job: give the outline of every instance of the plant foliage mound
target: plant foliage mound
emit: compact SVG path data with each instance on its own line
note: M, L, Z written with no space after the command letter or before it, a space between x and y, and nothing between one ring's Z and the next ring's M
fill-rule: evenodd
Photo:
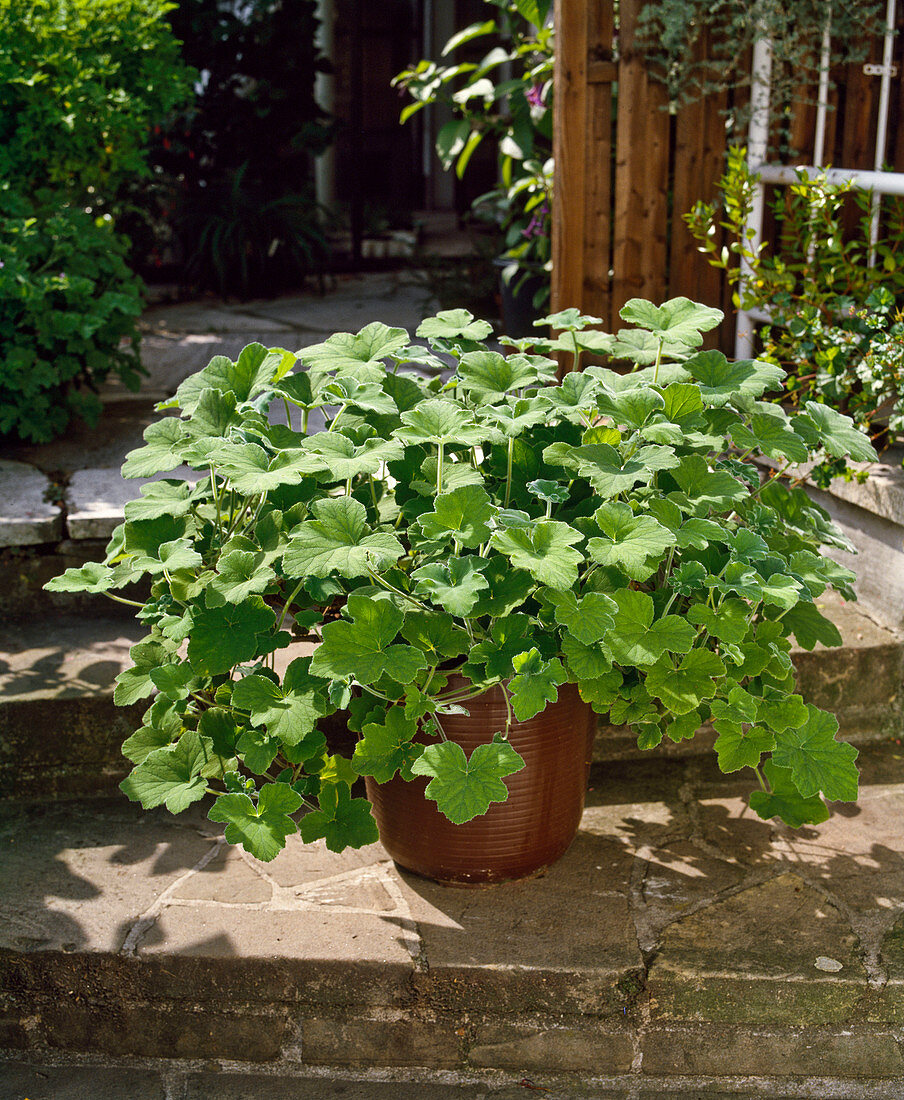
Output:
M468 820L505 796L504 777L523 765L507 739L511 723L540 713L568 681L599 714L632 727L642 749L689 738L707 721L714 725L719 766L726 772L750 769L755 812L797 826L827 818L826 800L853 800L857 794L856 749L836 740L837 720L795 694L790 635L805 647L840 644L839 634L814 602L831 586L850 598L852 574L819 553L823 545L847 546L828 518L786 474L814 452L872 454L869 442L848 419L812 401L792 417L763 397L782 382L778 367L698 349L721 313L677 298L660 307L635 299L621 313L632 327L608 336L573 309L546 320L563 335L500 353L485 344L491 328L461 309L429 318L416 331L429 347L413 346L408 332L376 323L297 352L249 345L235 362L220 356L183 384L123 467L126 477L151 477L187 463L198 477L148 482L110 542L105 561L68 571L49 588L107 593L149 578L150 596L137 612L149 634L131 650L134 666L118 677L115 699L124 705L151 699L143 723L123 746L135 769L122 785L129 798L177 812L213 792L212 820L226 822L226 837L269 861L295 832L337 850L377 839L369 804L351 790L357 777L430 776L426 794L454 821ZM509 722L468 758L443 735L444 718L496 683L509 703ZM540 351L591 349L634 364L626 373L594 366L556 382L556 363ZM358 738L353 754L331 753L325 738L326 719L344 709ZM779 470L764 481L750 458L759 452L776 461ZM283 408L293 427L267 418L273 407Z

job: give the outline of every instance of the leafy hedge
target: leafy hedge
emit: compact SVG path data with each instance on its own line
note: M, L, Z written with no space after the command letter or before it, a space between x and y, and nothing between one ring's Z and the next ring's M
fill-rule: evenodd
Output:
M142 309L142 284L124 262L129 243L114 231L111 217L99 217L66 205L44 217L0 216L0 434L37 442L47 441L62 433L75 415L95 424L102 405L93 388L113 373L131 389L138 389L140 374L135 321Z
M140 372L135 321L141 310L142 283L128 267L129 241L116 229L135 180L148 175L147 140L154 124L188 97L193 73L179 58L179 45L163 18L172 5L156 0L0 0L0 387L0 435L41 442L62 433L74 415L95 422L101 407L95 388L112 373L136 389Z

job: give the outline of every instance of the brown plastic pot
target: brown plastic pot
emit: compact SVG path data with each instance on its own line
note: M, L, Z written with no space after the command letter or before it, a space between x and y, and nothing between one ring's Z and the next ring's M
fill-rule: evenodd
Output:
M366 785L383 846L400 867L445 884L464 886L486 885L527 877L551 865L564 854L576 834L583 810L596 722L595 713L581 700L575 684L560 687L558 701L531 720L511 724L510 744L524 758L526 767L504 779L510 795L505 803L492 803L487 813L461 825L452 824L424 794L428 779L420 776L407 783L398 776L382 785L367 777ZM443 717L443 729L449 739L458 743L467 755L505 728L506 709L500 686L464 703L470 714Z

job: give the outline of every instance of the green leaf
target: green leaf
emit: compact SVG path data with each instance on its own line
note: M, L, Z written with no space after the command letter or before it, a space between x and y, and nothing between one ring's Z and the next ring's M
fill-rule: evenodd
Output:
M536 647L527 652L514 655L513 666L516 674L509 684L515 716L519 722L527 721L544 710L548 702L555 702L558 697L557 687L567 680L564 668L558 659L544 661Z
M713 698L717 689L715 679L725 675L725 665L716 654L708 650L694 649L684 657L676 669L668 658L656 664L648 671L645 683L648 692L663 703L673 714L680 715L696 709L706 699Z
M163 514L178 515L186 515L192 506L190 498L193 486L182 481L165 479L144 484L140 488L141 498L127 502L124 506L125 520L132 521L157 518Z
M285 846L286 837L297 831L297 825L289 815L299 809L303 799L286 783L267 783L261 789L256 806L246 794L228 794L219 796L207 815L211 821L226 822L225 839L231 844L240 844L257 859L269 863Z
M702 334L716 327L724 317L722 311L693 302L682 296L667 301L658 307L643 299L630 299L620 311L619 316L624 320L654 334L658 337L683 344L690 348L697 347L702 343Z
M185 663L163 665L150 671L150 678L162 695L174 700L187 699L189 692L189 686L196 679L196 675L190 664Z
M398 440L369 439L359 446L346 436L338 432L321 432L304 440L300 451L295 453L292 466L300 473L316 475L324 479L343 481L362 475L375 475L384 462L396 461L403 457L403 446Z
M411 767L423 750L422 744L412 744L412 739L417 731L417 722L406 717L404 708L396 706L389 709L383 723L368 723L362 728L363 738L356 746L351 762L360 774L373 777L377 783L387 783L399 771L404 780L410 780L413 775Z
M186 430L177 417L166 417L149 425L144 432L145 445L128 453L122 468L122 477L127 478L150 477L158 473L171 471L181 464L190 439Z
M467 485L435 497L434 511L421 514L416 523L426 538L433 540L453 538L464 547L475 548L490 538L490 530L487 524L496 511L484 489L477 485Z
M500 555L492 555L481 570L489 586L488 590L482 590L470 613L474 617L490 616L494 618L501 618L509 615L523 604L535 587L535 583L529 573L519 569L513 569L508 559Z
M234 550L221 555L217 563L217 574L211 581L208 588L208 605L212 604L210 593L215 593L222 598L223 603L239 604L250 595L263 593L274 578L274 572L267 563L267 555L263 552Z
M740 644L746 636L752 616L752 611L749 605L741 600L729 598L722 601L715 610L704 604L694 604L687 610L687 617L690 622L704 626L709 635L731 644Z
M839 630L828 618L822 615L814 603L806 600L800 600L781 617L788 633L792 634L800 647L810 651L819 643L829 647L842 646L843 640Z
M430 664L440 665L443 661L462 655L467 652L472 643L467 633L454 625L452 619L447 615L416 611L407 613L401 632L406 640L426 654Z
M188 648L188 657L196 672L207 675L216 675L228 672L241 662L250 660L258 654L259 637L270 630L276 619L275 613L265 604L260 596L255 595L237 604L214 608L194 608Z
M794 462L805 462L809 456L809 450L805 441L785 424L781 418L771 415L754 414L751 418L750 426L740 423L729 426L729 433L736 445L742 449L753 449L772 458L787 458Z
M480 570L480 565L469 557L452 557L447 564L434 563L423 566L413 572L412 577L415 581L415 594L426 597L452 615L465 616L471 614L482 591L488 590L488 582Z
M674 615L667 615L653 622L654 606L652 598L643 592L628 589L615 592L612 597L618 607L613 630L603 641L614 662L627 667L653 665L667 652L686 653L690 651L696 634L693 627L681 617Z
M602 565L617 567L634 580L645 580L657 570L666 550L677 542L676 536L649 516L635 514L627 503L614 502L601 505L593 516L605 538L591 538L588 543L588 550L593 559Z
M623 683L623 674L617 669L611 669L597 677L589 679L581 679L578 685L580 695L583 701L591 705L596 713L605 714L618 697L620 689Z
M131 647L130 656L134 663L133 667L125 670L115 678L114 701L119 706L129 705L149 696L154 693L155 686L150 677L151 671L171 661L171 656L167 648L157 642L143 641Z
M145 810L163 804L172 813L179 813L206 794L207 782L200 774L202 768L208 761L209 748L195 730L186 730L176 744L152 750L119 786L131 801L140 801Z
M372 814L370 803L365 798L352 798L348 786L344 783L323 785L319 797L320 809L309 813L301 819L299 829L303 842L308 843L323 838L329 851L340 852L348 847L357 848L376 842L379 838L378 828Z
M472 647L464 673L473 680L505 680L511 677L513 669L513 657L531 648L532 642L530 638L531 620L527 615L515 614L493 622L490 628L490 637Z
M297 354L302 362L320 372L333 371L348 375L361 381L380 381L385 373L382 360L407 346L410 341L408 333L403 328L391 328L379 322L373 322L354 335L350 333L338 333L331 336L324 342L301 349Z
M767 729L757 726L746 727L739 723L724 719L717 727L719 735L714 745L720 770L725 773L730 773L746 767L757 767L764 753L774 749L775 740L773 734Z
M486 442L487 428L479 426L474 417L459 405L452 401L440 398L434 398L419 403L416 407L401 413L402 426L392 434L405 443L431 443L436 445L450 443L465 446L473 446Z
M374 684L385 674L402 685L412 683L418 671L427 668L423 653L409 646L392 644L403 623L404 615L388 600L375 600L353 593L348 597L347 606L352 622L340 621L325 624L322 629L322 642L313 655L310 670L313 675L328 678L353 678L363 685Z
M236 751L241 757L246 769L257 775L264 775L268 770L283 746L279 738L269 734L263 729L245 729L236 743Z
M856 801L858 790L858 773L854 762L859 752L851 745L835 740L839 722L834 716L808 703L808 719L801 727L776 733L776 744L772 760L777 767L789 768L795 785L803 797L807 798L821 792L829 800Z
M487 321L475 320L473 315L465 309L454 309L439 312L436 316L423 320L415 332L417 336L430 340L453 340L482 341L492 334L492 327ZM494 27L492 22L485 26Z
M764 391L781 389L785 373L779 366L761 361L730 361L719 351L711 350L698 353L685 361L683 365L699 383L699 390L704 403L716 409L725 406L737 394L760 398Z
M672 471L672 476L686 495L689 505L695 512L726 511L749 496L749 491L743 484L724 471L718 470L710 470L706 459L698 455L686 455L681 459L679 467Z
M561 644L562 653L573 676L581 682L598 679L604 676L611 670L612 662L602 642L589 645L585 645L574 636L568 635L563 638Z
M310 508L316 519L302 522L290 532L289 545L283 557L283 569L289 577L326 577L335 572L344 577L351 578L367 575L368 569L378 571L402 556L404 549L393 535L386 533L366 533L366 508L352 497L327 497L314 502Z
M541 593L542 598L553 608L556 620L571 636L584 645L590 645L601 640L614 624L613 615L617 607L613 600L601 593L590 592L579 599L571 589L563 592L548 588Z
M509 793L502 779L526 766L524 761L506 740L494 739L492 743L477 746L468 759L459 744L449 741L428 745L411 769L414 774L432 777L426 788L425 795L437 803L437 807L452 823L461 824L486 813L492 802L505 802Z
M878 457L867 436L855 427L851 418L840 413L828 405L808 401L804 403L805 413L794 417L792 421L795 428L799 428L807 437L812 446L822 446L829 454L841 458L849 458L859 462L877 462Z
M507 393L542 384L555 377L556 365L554 361L535 356L514 355L507 358L497 353L488 351L477 351L463 354L456 376L459 386L468 393L477 404L498 403Z
M525 569L540 583L555 589L568 589L577 581L577 566L583 561L583 553L573 548L575 543L582 541L582 535L565 523L549 520L542 520L535 523L529 528L509 528L495 531L491 538L491 545L511 560L514 566Z
M752 792L749 799L750 807L763 819L778 817L792 828L798 828L804 824L818 824L828 819L829 809L818 795L807 797L802 796L795 786L789 769L777 766L768 760L762 768L771 788L771 793L758 790Z
M62 574L53 578L43 586L45 590L53 592L78 592L99 593L124 586L141 575L127 562L114 567L95 562L89 562L80 568L70 567Z
M232 393L237 404L248 401L266 390L271 383L290 368L293 357L283 349L268 350L258 343L251 343L244 348L235 362L222 355L214 356L207 367L186 379L180 385L176 392L174 404L187 413L194 412L205 390L212 390L221 394Z
M256 726L266 726L268 733L288 745L297 745L303 740L311 745L312 756L324 743L323 736L309 737L321 716L327 713L328 707L322 691L323 682L309 674L310 658L296 658L287 668L281 685L264 676L255 674L244 677L235 684L231 699L233 707L249 711L251 723Z

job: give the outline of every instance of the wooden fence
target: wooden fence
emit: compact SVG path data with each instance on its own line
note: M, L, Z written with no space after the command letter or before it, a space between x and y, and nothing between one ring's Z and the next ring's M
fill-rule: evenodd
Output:
M555 141L556 172L553 211L552 309L575 305L603 319L607 328L619 327L618 311L632 296L660 300L681 295L722 307L729 316L717 338L726 352L733 346L730 296L721 273L707 263L681 218L698 199L713 200L724 165L727 140L725 122L726 94L712 95L670 114L663 85L650 76L645 58L634 46L637 19L646 0L618 0L617 56L615 52L616 20L614 0L556 0ZM833 72L826 135L827 163L844 168L871 169L873 165L880 80L853 63ZM787 144L797 151L791 163L809 163L813 156L816 89L806 87L792 106ZM901 78L904 44L900 29L894 47L899 69L892 86L886 163L904 172L904 82ZM881 63L882 39L873 40L869 62ZM749 66L749 58L740 57L737 66Z

